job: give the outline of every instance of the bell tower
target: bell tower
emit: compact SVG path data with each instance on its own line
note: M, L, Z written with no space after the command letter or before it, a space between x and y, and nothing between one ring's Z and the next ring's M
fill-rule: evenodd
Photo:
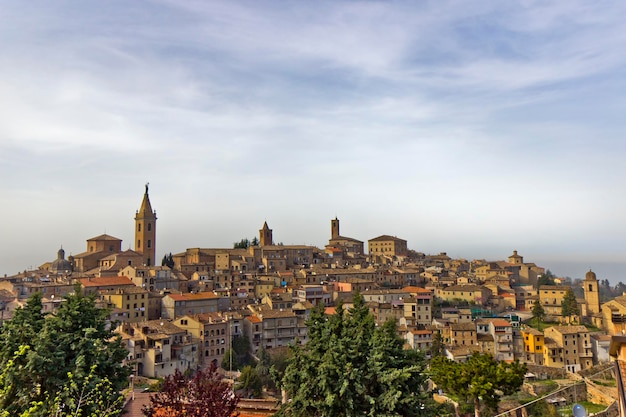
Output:
M340 236L339 227L339 221L337 217L335 219L331 220L331 239L335 239Z
M145 191L140 208L136 213L135 220L135 252L139 253L143 255L143 264L147 266L152 266L155 262L156 250L156 212L152 210L151 204L149 199L148 188L149 184L147 182L145 186Z
M263 228L259 230L260 236L260 246L264 246L273 245L273 241L272 230L268 228L267 222L264 222Z
M599 284L596 274L590 270L585 274L585 279L583 283L584 287L584 297L586 301L587 305L587 309L588 313L592 314L596 314L600 312Z

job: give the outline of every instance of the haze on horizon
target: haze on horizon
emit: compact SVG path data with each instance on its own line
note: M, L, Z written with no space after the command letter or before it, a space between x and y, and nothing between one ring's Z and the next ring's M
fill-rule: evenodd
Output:
M606 2L366 1L275 2L267 1L163 1L124 2L3 2L3 52L0 56L0 229L0 273L13 274L54 259L61 244L68 255L85 251L85 240L105 232L124 240L124 248L132 247L133 215L140 205L144 183L149 181L151 202L158 215L157 255L194 247L229 247L243 237L253 238L266 220L280 243L325 246L330 235L330 218L339 217L342 234L364 241L385 233L407 239L410 249L472 259L505 259L515 248L525 259L561 274L581 278L589 268L616 283L626 263L625 179L625 73L626 4Z

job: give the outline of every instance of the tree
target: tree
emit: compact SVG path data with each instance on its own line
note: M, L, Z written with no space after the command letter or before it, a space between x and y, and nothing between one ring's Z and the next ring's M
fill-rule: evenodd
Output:
M166 266L170 268L174 268L175 264L172 253L170 251L169 255L164 255L161 265L164 266Z
M259 246L260 243L258 238L255 236L250 243L251 246Z
M573 316L581 314L580 313L576 297L571 287L570 287L565 294L561 304L562 310L562 316L569 319Z
M429 347L429 352L432 358L440 356L443 356L445 347L444 345L442 336L440 331L435 331L433 334L433 339L430 349Z
M241 390L245 390L248 396L251 392L253 397L257 397L261 396L263 384L261 380L260 376L255 367L248 365L243 368L237 384L234 389Z
M143 414L148 417L166 416L171 417L231 417L235 411L239 398L234 393L229 385L221 380L221 376L217 372L217 366L213 365L206 371L198 370L192 378L187 377L178 370L173 374L164 379L160 392L151 396L149 405L144 407Z
M242 366L238 361L237 356L235 352L231 347L225 353L221 365L223 369L228 371L237 370Z
M554 280L555 276L549 269L547 270L546 270L544 274L538 277L537 282L537 288L538 290L541 285L554 285Z
M233 248L236 249L247 249L250 245L250 241L246 238L244 238L239 241L240 242L236 242L233 244Z
M533 306L531 311L532 315L536 320L538 330L541 330L540 327L541 320L542 322L545 317L545 311L539 300L535 300L535 302Z
M3 328L0 343L3 377L0 381L0 409L8 411L12 415L20 415L35 405L42 405L31 412L31 416L46 415L45 411L52 409L58 395L64 395L63 388L89 381L87 389L107 381L115 398L111 398L113 403L126 383L131 370L121 364L127 353L120 337L111 330L107 321L108 311L96 307L94 297L82 295L78 285L73 294L68 295L55 314L44 316L36 311L42 303L38 296L28 301L27 307L10 321ZM99 405L81 401L80 412L84 415L92 415ZM13 351L13 357L7 361L8 353L19 344L19 348ZM22 333L15 331L17 325L26 327ZM24 338L31 333L30 340ZM15 352L23 352L18 356Z
M489 409L495 412L501 396L513 394L522 386L527 366L516 361L512 363L498 362L489 354L481 353L474 353L465 363L455 362L444 357L434 358L431 362L431 377L438 387L447 392L458 396L462 399L473 403L476 417L481 417L481 405L483 404Z
M271 362L271 357L267 350L262 346L261 346L257 352L258 361L256 365L255 369L261 381L263 386L270 388L275 388L274 380L272 379L270 370L272 365Z
M295 345L291 347L293 355L290 360L280 384L291 400L281 406L277 416L319 417L366 416L432 416L438 408L426 388L425 359L419 352L403 349L403 340L397 335L396 322L390 321L377 329L373 317L361 296L356 294L351 310L347 311L340 305L336 308L336 314L326 317L322 306L315 307L307 323L309 341L305 346Z

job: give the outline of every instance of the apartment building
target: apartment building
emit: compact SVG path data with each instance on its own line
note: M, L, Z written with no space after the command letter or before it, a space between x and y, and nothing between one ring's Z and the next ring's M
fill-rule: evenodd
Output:
M496 360L510 362L514 360L513 341L513 329L510 322L507 320L499 318L484 318L475 320L477 335L489 335L493 341L493 347L491 351L492 354Z
M111 305L128 313L128 322L137 322L149 320L148 310L149 298L149 292L142 288L134 286L130 287L124 287L113 290L106 291L101 293L100 298L109 305Z
M469 285L454 285L447 287L437 289L435 293L437 297L445 301L449 301L453 302L458 300L466 302L475 303L479 305L487 304L492 294L491 290L483 286L480 286L471 284Z
M370 255L379 256L387 256L392 257L407 256L408 252L407 241L390 235L382 235L375 238L368 240L368 250Z
M433 330L428 330L410 329L405 335L405 339L411 348L415 350L428 351L432 347L433 337Z
M577 372L583 369L587 369L593 366L593 355L589 332L585 326L553 326L544 330L544 363L546 366L563 368L571 372Z
M219 367L226 351L230 348L231 342L231 326L232 322L228 320L228 316L219 312L190 315L186 315L178 318L173 321L174 324L184 330L191 336L193 341L198 343L199 353L199 362L201 367L208 367L213 364Z
M200 292L198 293L188 293L168 294L163 297L162 302L162 317L169 319L175 319L184 315L198 314L228 310L230 302L228 297L221 297L213 292Z
M198 345L187 332L167 320L153 320L137 323L127 323L122 326L121 331L122 339L129 353L124 364L133 365L135 375L151 378L162 378L173 374L177 370L183 372L197 369L199 365L198 352Z
M303 320L298 317L294 311L290 310L284 310L260 309L249 306L253 313L251 316L244 318L244 334L248 337L251 342L253 352L256 354L260 346L269 349L288 345L297 339L305 343L307 339L307 328Z

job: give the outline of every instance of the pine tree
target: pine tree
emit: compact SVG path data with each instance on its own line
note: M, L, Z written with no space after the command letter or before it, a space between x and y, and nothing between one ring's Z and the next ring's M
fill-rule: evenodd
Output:
M569 319L573 316L579 315L580 313L576 297L571 287L570 287L565 294L561 304L562 310L562 316Z
M403 350L403 340L398 337L395 322L391 321L376 329L374 319L362 297L356 295L351 309L347 312L340 304L336 309L336 315L324 316L323 305L314 309L307 324L309 341L305 346L292 346L293 353L280 385L286 391L291 400L281 406L278 416L316 417L369 416L432 416L438 408L426 388L425 359L419 352Z
M545 311L539 300L536 300L533 306L531 311L532 315L536 320L538 330L542 330L540 328L540 323L545 317Z

